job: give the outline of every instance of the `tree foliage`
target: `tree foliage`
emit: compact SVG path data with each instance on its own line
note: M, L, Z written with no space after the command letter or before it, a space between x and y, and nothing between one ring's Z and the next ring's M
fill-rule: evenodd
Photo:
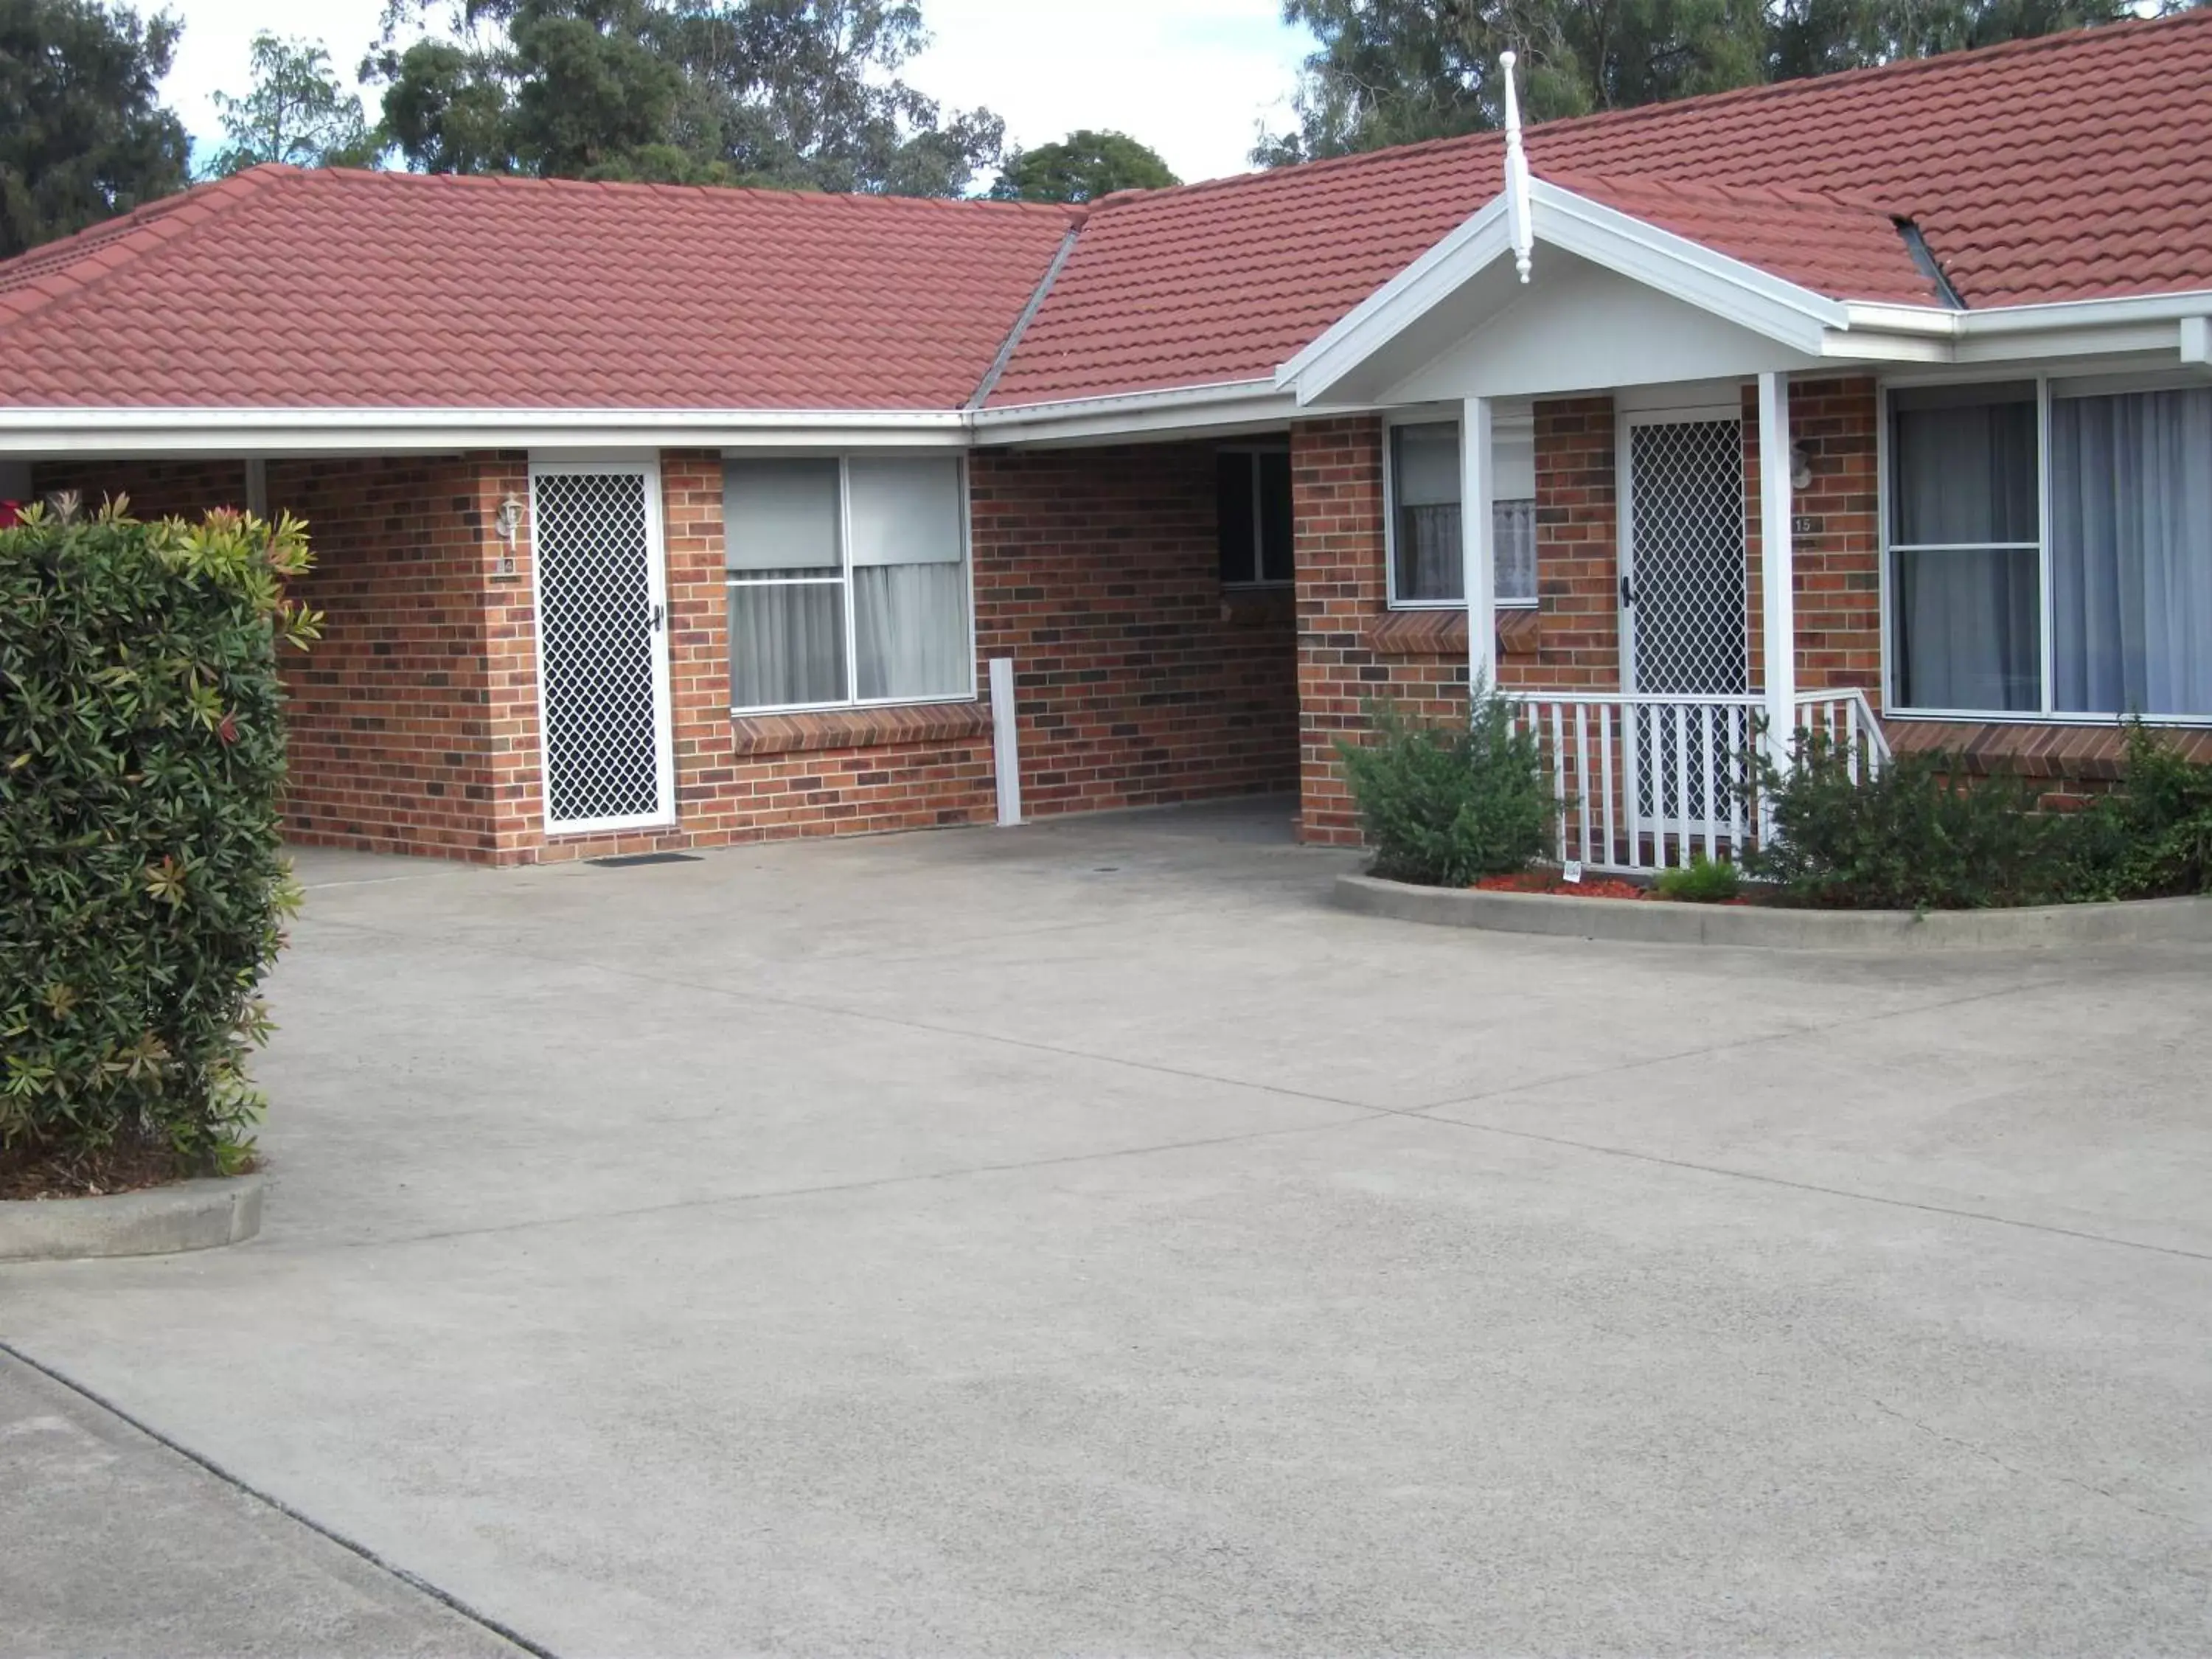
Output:
M1000 175L989 193L994 199L1073 203L1086 202L1121 189L1170 187L1181 182L1155 150L1120 131L1083 129L1071 132L1065 140L1009 152L1001 165Z
M210 169L222 177L264 162L282 162L303 167L370 165L380 153L384 144L369 129L358 96L343 88L333 75L327 50L319 43L282 39L264 31L254 37L251 50L252 88L241 97L217 92L213 97L227 141Z
M283 583L308 565L302 527L217 512L200 525L135 523L119 500L91 519L34 507L0 537L0 1169L33 1160L92 1167L112 1150L150 1144L170 1153L178 1174L222 1170L244 1156L259 1100L241 1073L242 1060L269 1029L255 989L282 943L281 920L295 897L278 836L286 740L276 657L279 642L312 639L318 620L283 597Z
M2042 34L2141 15L2135 0L1283 0L1285 21L1310 28L1320 44L1303 66L1293 131L1262 136L1252 159L1273 166L1496 127L1504 118L1498 53L1517 52L1524 109L1531 120L1572 116ZM2161 9L2178 9L2190 0L2157 0Z
M947 112L901 80L898 72L927 42L917 0L453 0L446 35L399 41L440 0L391 0L384 43L364 70L385 83L384 124L411 166L434 171L731 183L916 195L958 195L1000 155L1004 123L987 110Z
M158 84L168 70L180 26L165 13L144 20L131 8L92 0L0 0L0 258L7 258L179 189L185 183L189 142L180 122L159 102Z

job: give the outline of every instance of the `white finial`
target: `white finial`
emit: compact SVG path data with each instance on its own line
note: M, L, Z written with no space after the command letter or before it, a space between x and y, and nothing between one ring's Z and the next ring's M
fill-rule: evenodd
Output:
M1514 74L1517 54L1507 50L1499 56L1504 88L1505 183L1510 242L1520 281L1525 284L1530 278L1533 234L1529 194L1529 175L1522 144L1521 123Z

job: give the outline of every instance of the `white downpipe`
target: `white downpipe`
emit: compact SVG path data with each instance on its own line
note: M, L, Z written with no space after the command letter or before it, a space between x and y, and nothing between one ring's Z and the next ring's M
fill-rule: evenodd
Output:
M1492 403L1486 397L1464 400L1461 428L1463 581L1468 609L1470 686L1480 684L1497 689L1494 552Z
M991 698L998 824L1002 827L1018 826L1023 823L1013 659L1000 657L988 661L988 677Z
M1765 707L1770 755L1778 769L1787 767L1797 717L1796 685L1791 466L1787 376L1777 371L1759 374L1758 396L1765 676Z

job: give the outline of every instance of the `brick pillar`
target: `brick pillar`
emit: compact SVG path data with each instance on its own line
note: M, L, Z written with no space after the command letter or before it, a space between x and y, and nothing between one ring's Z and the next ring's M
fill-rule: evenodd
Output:
M686 842L735 830L740 820L730 798L737 775L732 741L722 459L718 452L669 452L659 458L678 828Z
M1878 712L1881 700L1876 389L1871 377L1795 381L1790 391L1790 439L1809 453L1812 483L1793 494L1792 518L1812 525L1793 535L1796 678L1800 691L1860 686ZM1745 389L1745 536L1749 570L1748 604L1752 617L1751 658L1753 688L1765 685L1765 640L1755 620L1763 614L1764 562L1759 519L1762 459L1758 443L1755 382Z
M1384 562L1381 422L1373 416L1299 422L1291 432L1300 734L1301 839L1311 844L1358 845L1361 836L1334 745L1339 738L1364 728L1361 701L1382 690L1389 675L1365 644L1366 623L1384 610L1387 599Z
M1537 568L1542 615L1539 670L1528 681L1548 689L1619 690L1620 678L1615 411L1610 396L1598 396L1534 404Z

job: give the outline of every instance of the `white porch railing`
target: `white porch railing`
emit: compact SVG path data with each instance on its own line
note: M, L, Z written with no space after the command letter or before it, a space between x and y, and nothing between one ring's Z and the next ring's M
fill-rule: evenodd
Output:
M1709 696L1626 693L1532 692L1513 696L1518 723L1539 738L1560 805L1561 857L1595 868L1638 872L1689 864L1693 855L1732 856L1759 839L1758 804L1744 789L1749 752L1763 734L1765 699L1756 693ZM1798 732L1820 732L1848 757L1854 777L1868 768L1878 770L1889 757L1889 748L1863 691L1846 690L1801 692L1796 699Z

